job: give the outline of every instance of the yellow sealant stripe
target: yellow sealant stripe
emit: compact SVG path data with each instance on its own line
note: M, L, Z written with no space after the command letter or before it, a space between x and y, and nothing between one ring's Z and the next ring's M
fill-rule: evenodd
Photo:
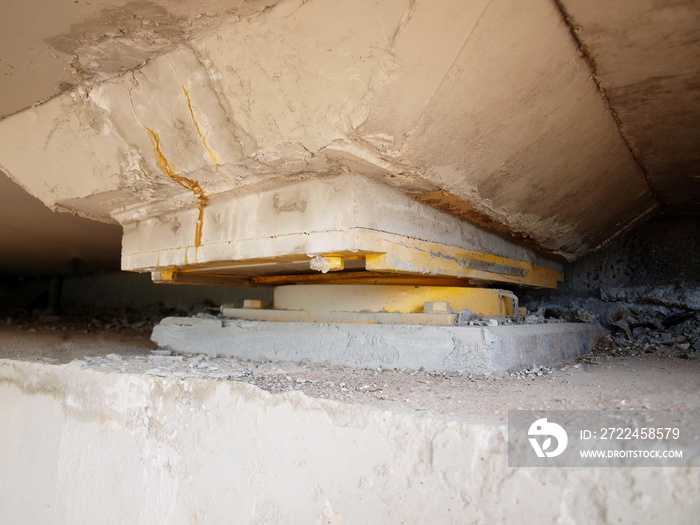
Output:
M294 261L305 262L310 259L305 255L289 256L273 259L262 259L232 262L228 265L224 262L192 266L176 270L182 276L190 275L206 276L213 279L231 277L238 279L249 279L251 285L266 285L283 284L291 282L323 282L330 283L361 282L366 279L389 282L398 280L415 285L425 285L446 284L452 286L464 286L470 283L466 279L481 281L487 283L506 283L550 288L554 288L563 277L561 272L534 264L524 277L515 276L465 268L452 259L443 259L426 255L424 251L402 247L402 254L390 253L364 254L366 271L361 270L344 273L328 273L292 274L265 276L245 276L226 274L210 274L206 271L214 266L219 270L228 266L233 273L239 265L251 266L257 263L266 264L277 262L282 264Z
M478 280L486 282L518 284L536 287L555 288L563 279L562 273L538 266L521 277L478 270L464 269L452 261L433 259L427 262L416 264L415 260L399 258L394 254L367 255L366 269L374 271L388 271L406 274L426 275L427 274L439 277L449 277Z
M442 244L388 234L381 234L364 230L359 237L358 242L363 250L355 251L325 253L326 257L341 257L347 260L364 258L368 279L394 278L408 279L415 275L415 284L430 283L432 279L453 279L456 286L465 285L460 279L476 280L486 283L505 283L547 288L556 288L558 282L563 281L563 272L544 266ZM202 274L213 268L235 270L237 266L274 263L307 262L311 259L305 254L290 254L285 256L226 262L222 261L193 265L180 269L184 272ZM355 271L352 277L346 277L342 274L311 274L250 277L251 284L266 285L299 281L308 279L329 282L345 282L349 278L361 280L361 271ZM498 265L522 269L524 275L520 276L483 269L475 269L468 266L471 259L485 261Z
M375 234L364 235L362 240L370 242L362 248L382 253L366 256L366 269L378 271L398 271L410 273L448 276L520 284L539 287L554 288L564 279L563 272L535 264L432 242L408 238L397 241ZM519 276L465 267L464 262L477 257L481 261L522 269L525 276Z

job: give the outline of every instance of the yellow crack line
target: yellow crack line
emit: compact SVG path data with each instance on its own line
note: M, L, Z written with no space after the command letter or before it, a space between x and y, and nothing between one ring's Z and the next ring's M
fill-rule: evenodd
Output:
M181 87L185 96L187 100L187 104L191 115L191 118L198 134L200 137L203 145L208 152L212 160L216 166L220 166L220 162L217 156L208 144L207 138L202 132L198 122L195 116L194 109L188 90L181 81Z
M192 192L197 198L199 202L198 208L199 210L198 218L196 222L194 243L195 247L201 247L204 210L209 201L208 197L198 181L190 179L179 174L164 155L160 138L158 133L141 122L142 125L147 131L151 140L154 152L156 154L158 165L162 171L176 183Z

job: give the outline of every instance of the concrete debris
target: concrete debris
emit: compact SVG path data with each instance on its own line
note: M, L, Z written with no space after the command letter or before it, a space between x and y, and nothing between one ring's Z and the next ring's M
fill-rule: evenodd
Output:
M545 319L543 315L539 313L534 314L526 315L523 319L523 323L526 324L540 324L545 322Z
M64 331L88 333L104 332L117 333L123 335L142 335L149 332L164 316L192 313L182 309L161 306L143 307L138 308L125 306L76 305L64 308L59 315L47 315L44 310L38 309L31 310L14 308L0 311L0 318L5 318L5 324L21 329L27 329L45 327L58 331ZM199 318L212 318L213 316L205 312L196 314Z
M310 269L312 270L319 271L324 274L329 272L331 270L331 266L329 261L326 257L320 256L314 256L310 261Z
M630 407L677 408L691 404L698 387L697 383L699 360L687 361L674 352L631 353L626 336L604 341L595 352L561 367L552 365L514 367L499 378L478 373L385 367L361 368L316 364L306 361L299 364L277 361L255 362L223 355L183 354L167 350L153 350L145 336L132 337L106 332L83 334L51 330L47 327L25 330L3 326L0 330L0 359L37 362L96 371L105 379L122 373L177 380L174 384L191 384L189 380L209 379L221 383L217 390L238 387L222 383L246 383L273 394L302 393L310 397L426 414L449 414L461 417L473 417L475 412L492 420L502 419L507 409L570 409L603 408L621 404L620 399L627 399ZM110 354L119 355L123 359L107 358ZM637 370L645 380L640 382Z
M594 352L612 355L638 355L644 353L657 353L691 359L700 354L700 287L682 287L678 284L654 287L644 286L611 288L601 291L599 297L560 296L550 296L526 302L536 312L525 318L546 319L557 318L568 321L593 319L609 330L607 336L600 340Z
M694 310L700 310L700 287L690 287L679 284L672 284L663 286L639 286L612 288L608 288L601 291L601 299L605 301L636 303L659 305L665 306L671 308L678 308Z
M693 359L700 356L700 312L687 312L683 314L674 313L667 316L660 315L655 316L647 315L629 316L625 319L630 330L623 330L624 334L618 330L612 330L598 342L592 354L604 353L610 355L635 356L651 353L688 359Z
M196 314L195 313L195 317L202 319L214 319L222 317L210 313L204 312L200 312Z
M342 514L337 514L333 509L330 502L327 500L321 512L317 517L316 521L316 525L344 525Z
M539 367L533 367L516 372L507 373L507 377L522 379L530 379L538 377L543 377L555 370L551 367L541 366Z
M446 384L455 381L475 383L494 380L494 378L476 374L403 369L362 369L314 364L298 365L277 362L257 363L224 356L212 356L204 354L190 355L162 355L160 350L155 350L148 355L122 357L112 354L104 356L89 356L73 361L70 365L85 368L96 368L105 372L140 373L162 377L172 376L181 379L193 378L244 382L276 395L292 391L300 391L312 396L343 401L352 401L369 396L378 400L406 403L412 400L401 396L401 392L410 389L410 384L423 389L442 388ZM507 374L505 378L532 379L542 378L555 372L557 368L545 366L536 366ZM413 402L421 403L414 394Z

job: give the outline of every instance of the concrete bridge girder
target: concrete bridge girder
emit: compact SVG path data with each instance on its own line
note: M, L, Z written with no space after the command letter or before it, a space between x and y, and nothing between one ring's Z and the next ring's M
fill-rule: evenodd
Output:
M525 240L538 249L575 259L641 220L659 208L643 172L613 118L557 4L544 1L528 3L507 0L496 2L387 3L357 2L286 2L209 30L126 73L90 83L0 122L0 167L49 206L124 225L123 268L131 270L157 270L238 259L221 250L221 242L238 242L248 214L258 216L258 208L237 212L227 219L213 210L226 199L253 202L246 194L289 194L296 183L322 177L341 197L331 215L353 202L351 181L369 181L414 198L413 213L431 218L405 236L438 243L441 216L430 211L432 207ZM379 190L367 193L367 215L376 230L392 233L392 217L371 210L383 208ZM300 253L326 253L359 248L322 242L312 248L293 246ZM291 255L282 248L263 249L246 254L252 260ZM447 243L454 248L474 250L474 236ZM305 214L290 201L276 211ZM518 246L485 252L504 257ZM539 255L528 249L519 261L531 262ZM282 246L285 240L270 232L269 244ZM303 220L297 224L300 235L309 229Z

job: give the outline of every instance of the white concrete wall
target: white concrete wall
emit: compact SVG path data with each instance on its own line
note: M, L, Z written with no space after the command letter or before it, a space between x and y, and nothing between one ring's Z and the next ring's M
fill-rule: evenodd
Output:
M358 524L433 523L694 523L700 509L700 478L693 469L512 469L507 467L505 426L398 413L313 399L297 393L271 395L247 384L112 373L81 369L77 364L61 366L2 360L0 364L0 524L113 524L333 523ZM327 501L337 515L325 521L317 518L325 508L330 517Z

